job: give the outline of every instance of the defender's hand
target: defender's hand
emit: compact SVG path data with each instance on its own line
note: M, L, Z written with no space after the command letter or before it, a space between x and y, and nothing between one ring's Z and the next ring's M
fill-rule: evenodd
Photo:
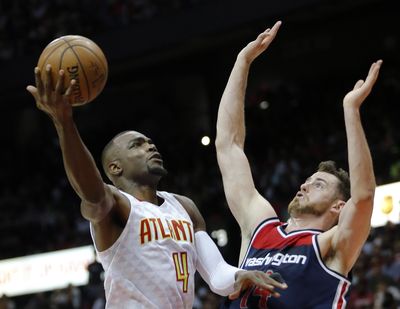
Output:
M67 89L64 89L64 83L65 75L63 70L59 70L59 76L55 88L53 86L53 82L51 72L51 65L47 65L45 78L42 81L40 69L37 66L34 71L35 77L36 87L30 85L26 88L33 96L36 102L36 106L50 116L54 120L62 120L63 117L72 115L72 107L70 103L72 88L76 81L72 79Z
M282 23L281 21L277 21L272 28L268 28L257 37L257 39L251 42L239 53L238 58L242 57L246 61L249 63L253 62L255 58L257 58L261 53L265 51L274 39Z
M238 271L236 274L236 281L234 285L236 291L229 295L229 299L233 300L238 298L243 290L245 290L254 286L258 288L263 289L270 292L272 296L277 297L281 295L275 291L275 288L283 289L287 289L287 284L282 281L280 276L274 276L275 273L269 275L261 271Z
M351 91L344 97L343 104L344 107L356 108L358 109L370 93L378 77L380 68L382 64L383 60L379 60L373 63L370 68L368 75L365 81L361 80L357 81L352 91Z

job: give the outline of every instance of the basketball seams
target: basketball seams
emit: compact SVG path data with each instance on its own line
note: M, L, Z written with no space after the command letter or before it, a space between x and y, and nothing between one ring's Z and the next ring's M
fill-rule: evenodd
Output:
M70 49L72 49L72 48L68 46L68 47L64 49L62 53L60 54L60 58L58 67L58 71L61 70L62 64L63 59L66 52Z
M55 44L53 43L56 46L51 46L51 43L45 48L45 50L50 47L50 46L55 48L49 52L46 56L41 67L39 68L41 72L42 71L44 66L45 66L47 61L50 57L57 49L61 47L66 43L67 43L81 39L83 39L79 36L77 37L75 37L70 40L68 40L65 38L59 39L59 41ZM60 65L59 68L61 67Z
M88 96L87 101L89 101L91 97L91 92L90 85L88 80L87 75L84 69L84 66L83 66L79 57L75 50L74 51L73 46L70 45L69 41L68 41L63 38L63 39L69 47L74 54L82 70L83 75L85 80L88 93ZM84 104L83 102L82 104Z
M43 62L40 68L39 68L42 73L43 68L45 65L47 61L50 57L58 48L62 47L65 42L64 43L61 39L60 42L58 42L57 41L57 47L56 45L53 50L50 51L43 61ZM62 43L60 44L58 44L58 43ZM46 48L48 48L47 46Z
M58 38L49 43L42 52L39 58L37 66L42 72L42 79L45 72L46 65L51 64L53 69L51 74L55 81L59 75L55 73L63 68L69 72L69 78L75 78L79 79L79 83L75 90L75 96L71 103L74 106L82 105L92 101L103 89L108 76L108 63L103 52L97 44L85 37L78 35L68 35ZM75 100L80 101L75 103Z
M105 74L105 80L107 79L108 73L108 69L106 59L103 52L102 51L97 45L94 45L94 46L97 50L92 49L91 46L81 45L83 44L75 44L77 45L72 45L72 47L77 47L81 48L85 50L96 58L102 67L103 71ZM101 54L103 57L103 59L97 54L97 53ZM95 99L93 98L97 97L98 93L92 98L89 99Z
M89 47L85 45L77 44L75 45L70 46L73 47L81 47L91 52L97 59L101 64L103 67L104 72L107 72L107 64L105 63L103 63L103 61L96 53L96 52ZM98 53L99 52L103 53L102 52L99 47L98 49ZM105 60L105 55L104 58Z

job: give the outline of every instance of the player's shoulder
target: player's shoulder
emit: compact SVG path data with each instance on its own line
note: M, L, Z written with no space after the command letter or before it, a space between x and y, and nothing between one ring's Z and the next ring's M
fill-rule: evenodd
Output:
M205 230L206 226L205 221L200 212L194 201L186 196L174 193L171 193L178 201L181 204L188 214L193 222L195 230Z
M197 208L197 207L193 200L186 196L175 193L169 193L171 194L185 207L193 207Z
M191 216L192 213L196 211L198 211L198 209L194 201L186 196L174 193L170 193L183 207L189 214Z
M316 238L320 251L322 257L326 256L328 253L332 254L332 250L334 249L335 234L337 231L337 225L330 229L321 233L322 234L317 235Z
M111 192L114 197L117 201L123 199L121 200L130 201L129 196L133 196L130 194L119 189L113 185L111 184L105 184L105 185L109 191L110 192Z

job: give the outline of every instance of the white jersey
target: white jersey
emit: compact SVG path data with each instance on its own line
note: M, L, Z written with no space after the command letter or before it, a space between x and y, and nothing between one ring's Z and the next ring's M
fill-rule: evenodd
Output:
M131 206L129 217L125 227L120 236L112 246L105 251L97 252L99 259L105 271L105 277L106 309L159 308L167 309L192 308L194 297L194 279L197 257L194 241L193 224L185 209L171 193L158 191L157 195L165 200L162 205L158 206L145 201L140 201L128 194L121 191L129 199ZM91 225L91 233L94 241L94 231Z

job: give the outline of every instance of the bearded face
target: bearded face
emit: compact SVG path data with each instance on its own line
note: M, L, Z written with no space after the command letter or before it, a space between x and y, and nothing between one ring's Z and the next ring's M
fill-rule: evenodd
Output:
M288 208L288 212L291 217L296 217L303 214L309 214L317 216L321 216L329 208L330 204L324 205L302 201L297 196L293 198L293 199L289 204Z
M148 164L148 169L149 173L156 176L160 176L162 177L167 175L168 173L167 171L162 165L158 164L157 165L153 164Z
M114 141L115 145L114 156L118 159L121 171L120 175L126 179L140 183L156 183L161 177L166 175L167 171L164 167L162 158L152 140L140 133L135 131L127 131L116 137Z
M296 217L303 214L308 214L318 216L320 216L326 212L333 204L337 197L338 180L334 175L324 172L317 172L307 179L306 182L301 185L300 189L288 206L288 212L291 217Z

